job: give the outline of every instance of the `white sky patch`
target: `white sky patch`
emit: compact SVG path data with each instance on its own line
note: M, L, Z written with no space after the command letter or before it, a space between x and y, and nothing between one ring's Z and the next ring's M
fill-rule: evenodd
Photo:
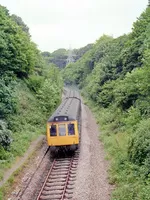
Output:
M69 48L69 44L71 44L72 48L79 48L91 43L95 42L102 34L108 34L117 37L131 31L132 25L144 10L148 4L148 0L42 0L0 0L0 4L7 7L11 14L15 14L21 17L30 29L30 34L32 35L32 39L38 46L41 51L49 51L51 52L59 48Z

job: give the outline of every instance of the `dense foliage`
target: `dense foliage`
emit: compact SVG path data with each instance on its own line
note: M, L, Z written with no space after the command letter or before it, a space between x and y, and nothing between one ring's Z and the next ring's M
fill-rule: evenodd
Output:
M63 49L59 49L57 50L52 53L47 52L43 52L42 55L44 56L48 63L52 63L56 65L60 68L64 68L66 66L67 62L68 54L69 54L69 50ZM91 50L92 45L93 44L90 44L86 45L86 46L79 49L73 49L72 51L72 55L75 63L78 59L80 59L90 48Z
M61 68L65 67L67 58L68 56L68 51L65 49L59 49L57 50L52 53L46 52L42 52L42 54L46 59L48 63L52 63L56 65L60 68Z
M112 167L110 171L111 176L110 177L112 183L116 183L118 186L113 195L112 199L119 200L150 200L150 118L150 7L148 7L141 15L133 25L132 32L128 35L124 35L115 39L109 36L104 35L93 45L92 49L88 51L75 63L68 65L63 71L63 76L66 82L76 84L82 89L82 93L96 112L98 122L100 122L103 133L101 137L105 144L112 162Z
M45 134L45 124L48 117L55 109L60 102L63 84L60 76L59 69L53 64L48 64L39 51L36 46L31 40L28 27L22 20L21 18L15 15L11 16L6 8L0 5L0 161L0 179L3 179L3 173L5 168L9 167L11 162L14 161L15 157L23 154L27 149L31 141L35 139L40 134ZM4 199L2 198L0 192L0 199Z
M31 41L28 35L23 31L22 32L22 27L18 26L11 18L9 15L7 10L1 6L0 7L0 25L1 23L0 30L0 75L3 75L7 73L13 72L16 76L20 78L27 77L29 73L33 71L34 67L36 64L38 51L35 44Z

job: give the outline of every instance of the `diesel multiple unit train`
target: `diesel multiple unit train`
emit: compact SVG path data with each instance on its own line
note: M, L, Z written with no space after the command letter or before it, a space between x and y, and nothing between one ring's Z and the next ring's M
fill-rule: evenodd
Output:
M60 150L69 150L74 151L78 148L79 142L79 125L81 109L81 100L78 92L76 91L70 91L72 90L68 91L66 96L64 97L62 102L55 112L52 115L48 120L47 123L47 142L51 152L56 152Z

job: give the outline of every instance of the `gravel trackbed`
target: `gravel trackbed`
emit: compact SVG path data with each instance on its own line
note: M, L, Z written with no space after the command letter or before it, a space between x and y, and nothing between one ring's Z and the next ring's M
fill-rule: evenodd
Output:
M94 117L88 107L84 105L82 105L82 126L81 135L82 133L81 140L80 154L79 161L77 175L77 179L74 192L74 196L73 200L109 200L111 195L112 187L108 182L108 172L107 174L108 167L108 163L105 159L105 155L103 146L101 142L100 142L98 138L99 134L98 126Z

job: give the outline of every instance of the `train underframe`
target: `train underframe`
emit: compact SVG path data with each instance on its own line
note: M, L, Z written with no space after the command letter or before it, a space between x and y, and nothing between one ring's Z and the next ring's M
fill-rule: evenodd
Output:
M70 145L56 146L50 146L50 152L52 153L67 152L73 152L77 150L78 148L78 144L72 144L74 145Z

